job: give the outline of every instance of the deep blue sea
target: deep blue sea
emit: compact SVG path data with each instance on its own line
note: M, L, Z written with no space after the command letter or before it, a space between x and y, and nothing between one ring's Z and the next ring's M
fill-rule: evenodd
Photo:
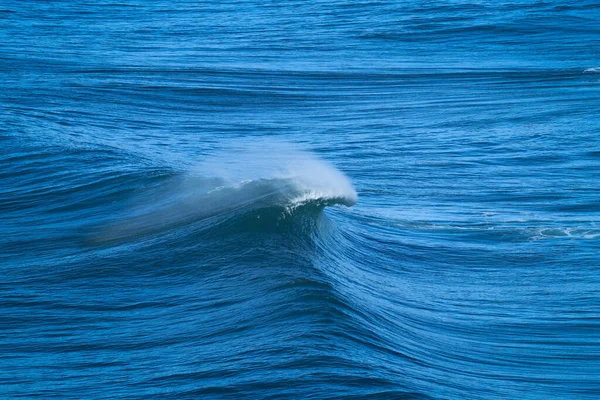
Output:
M599 399L600 393L600 2L594 1L289 1L0 1L0 398L132 399Z

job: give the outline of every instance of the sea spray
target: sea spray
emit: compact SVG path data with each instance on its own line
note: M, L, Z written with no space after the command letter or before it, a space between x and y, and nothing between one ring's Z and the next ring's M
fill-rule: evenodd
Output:
M221 150L208 157L190 170L190 176L216 177L225 181L227 186L239 186L253 181L274 179L289 181L297 191L298 197L286 199L291 203L298 201L326 199L339 199L341 204L352 206L357 202L358 196L349 179L331 164L318 156L302 145L294 143L271 139L262 139L250 141L230 142Z

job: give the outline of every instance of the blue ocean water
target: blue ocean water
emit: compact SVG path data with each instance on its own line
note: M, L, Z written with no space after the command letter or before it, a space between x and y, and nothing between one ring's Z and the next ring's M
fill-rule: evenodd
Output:
M0 398L167 398L594 399L600 397L600 8L597 1L294 1L205 2L201 1L0 1Z

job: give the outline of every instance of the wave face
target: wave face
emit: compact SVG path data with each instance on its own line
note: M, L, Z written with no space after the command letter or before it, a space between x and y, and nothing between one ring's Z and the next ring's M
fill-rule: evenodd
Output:
M1 1L0 8L0 398L135 399L597 399L600 392L600 144L599 1L354 1L271 2L141 1Z

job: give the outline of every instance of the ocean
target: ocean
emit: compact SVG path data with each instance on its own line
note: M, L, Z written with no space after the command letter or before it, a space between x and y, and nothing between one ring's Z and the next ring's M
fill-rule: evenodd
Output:
M0 398L129 399L598 399L600 392L600 4L596 1L303 1L32 1L1 0L0 9Z

